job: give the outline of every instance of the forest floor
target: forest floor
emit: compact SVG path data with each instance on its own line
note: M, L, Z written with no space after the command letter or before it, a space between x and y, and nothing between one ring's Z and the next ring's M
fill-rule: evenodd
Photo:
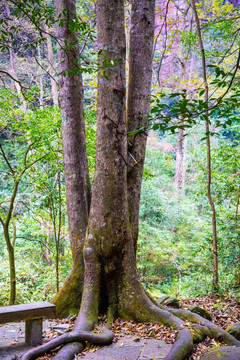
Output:
M131 321L126 321L118 320L113 324L112 329L115 333L115 338L111 345L102 347L88 344L82 354L77 356L76 359L81 360L126 360L141 360L153 358L157 360L163 359L170 350L171 344L175 341L176 331L165 327L149 323L137 324ZM230 325L240 321L240 306L234 299L230 298L221 299L216 296L207 296L199 298L194 298L182 301L180 305L197 305L206 310L211 314L213 322L225 329ZM0 337L1 341L0 348L0 356L1 360L14 360L24 352L24 323L17 324L7 324L0 326ZM65 319L59 319L49 322L44 322L44 334L45 340L55 337L62 333L71 329L74 324L75 316ZM195 346L192 354L188 360L198 360L201 354L211 347L219 344L207 337L201 344ZM38 360L51 360L54 353L42 357ZM103 323L105 319L100 319Z

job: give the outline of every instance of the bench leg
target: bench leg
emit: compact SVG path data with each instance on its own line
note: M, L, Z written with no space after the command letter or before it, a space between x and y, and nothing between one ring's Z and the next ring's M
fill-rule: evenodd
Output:
M43 319L41 318L37 318L39 319L27 320L26 319L25 328L25 339L26 343L30 346L35 346L39 344L42 344L42 323Z

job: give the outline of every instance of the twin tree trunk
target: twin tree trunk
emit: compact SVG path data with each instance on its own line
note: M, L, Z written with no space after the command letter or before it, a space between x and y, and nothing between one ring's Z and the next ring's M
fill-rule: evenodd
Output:
M99 61L101 69L98 79L97 143L96 164L87 235L84 243L87 221L88 189L85 185L86 165L78 166L87 162L76 157L76 150L83 146L82 151L79 156L86 153L82 111L76 112L82 102L82 93L78 93L82 87L80 73L62 76L60 82L60 98L63 122L64 159L69 223L74 262L73 270L55 300L59 314L66 315L66 311L79 307L82 288L82 252L84 255L84 286L80 313L75 324L74 331L89 330L97 323L99 312L107 312L109 321L119 316L126 319L134 319L138 321L161 321L176 325L171 319L172 315L162 311L150 301L139 281L136 265L136 246L138 234L138 215L146 142L147 115L149 108L149 99L151 88L151 72L154 25L155 2L151 0L133 1L129 62L128 108L126 113L126 88L125 69L126 49L124 19L124 1L110 1L98 0L97 5L98 33ZM77 48L74 33L69 31L68 27L76 16L74 2L64 1L57 1L57 17L65 9L66 19L58 33L59 38L66 39L68 44L75 44L75 47L59 51L60 72L76 68ZM81 343L68 345L57 355L56 359L66 358L81 350ZM135 135L128 134L140 129Z
M76 22L75 1L62 0L57 2L58 15L62 16L61 27L58 34L69 46L68 51L60 50L59 59L62 69L66 74L60 81L60 95L63 123L64 156L69 224L74 263L72 273L65 283L56 300L58 311L63 309L59 304L67 306L81 307L72 332L63 335L23 355L22 360L31 360L54 348L67 343L54 358L54 360L72 360L76 354L82 350L84 346L81 341L88 340L102 344L110 343L114 335L104 331L101 335L90 332L98 322L98 315L105 312L110 322L118 317L139 322L150 322L163 324L179 329L177 339L165 360L183 360L192 349L194 341L198 342L209 336L235 346L240 346L240 342L220 328L202 317L184 310L168 309L160 305L146 293L139 280L136 264L136 243L138 231L138 222L135 211L139 206L141 179L145 151L146 137L144 130L146 123L145 115L148 109L147 99L150 95L152 50L154 30L154 0L132 0L132 9L129 72L128 107L126 112L125 99L125 57L124 0L97 0L97 6L99 61L100 69L98 77L97 146L95 172L89 217L88 213L89 185L87 171L81 93L81 80L77 67L77 41L73 31L68 31ZM185 320L196 323L190 329L186 328ZM133 136L128 131L133 131L140 128L142 130ZM70 68L72 76L66 73Z
M151 302L139 281L136 264L136 244L138 233L138 214L141 184L146 142L146 115L148 111L151 86L151 71L154 25L155 2L151 0L133 1L132 6L131 41L130 39L128 108L126 113L125 97L126 91L125 68L126 50L124 20L124 1L112 1L98 0L97 5L98 33L99 61L101 69L98 78L97 148L95 175L92 194L87 236L84 243L87 220L87 197L85 156L80 162L76 155L80 147L85 145L83 118L80 110L76 112L82 102L80 89L82 88L79 70L72 74L74 69L76 70L77 44L74 33L68 30L76 15L73 1L57 1L57 17L65 9L62 24L58 31L59 38L66 39L65 43L73 45L66 50L62 49L59 54L60 70L66 73L60 80L60 96L63 124L64 157L69 224L74 261L73 270L56 299L58 313L64 313L62 303L68 311L67 300L75 309L80 303L80 298L75 297L75 293L81 295L82 285L82 252L84 256L84 286L80 313L75 325L75 331L90 329L97 323L99 312L106 312L110 321L119 316L126 319L133 319L139 321L157 321L175 326L180 323L171 314L161 310ZM140 129L139 133L132 135L128 133ZM83 148L79 155L86 154ZM71 68L71 76L66 72ZM73 349L67 349L67 353ZM78 166L82 164L82 169Z

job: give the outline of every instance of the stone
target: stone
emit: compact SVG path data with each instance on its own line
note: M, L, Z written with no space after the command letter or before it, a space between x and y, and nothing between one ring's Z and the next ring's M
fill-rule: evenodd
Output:
M42 318L38 319L28 320L26 320L25 332L25 336L26 342L29 346L36 346L40 344L42 344Z
M163 304L166 300L170 298L170 296L168 295L165 295L161 296L158 300L157 298L157 302L160 304Z
M240 340L240 323L236 323L234 324L233 324L227 327L226 331L237 339Z
M44 317L50 317L54 316L56 312L55 305L48 302L38 302L34 303L15 305L0 307L0 324L8 323L13 322L24 320L26 321L26 328L25 335L26 343L31 346L35 346L42 343L42 322Z
M195 305L184 305L184 307L185 307L190 311L194 313L198 314L204 318L211 321L212 319L212 317L210 313L206 310L205 309Z
M164 304L170 307L175 308L180 308L180 304L178 299L175 297L170 297L169 299L164 302Z
M2 307L0 307L0 324L14 322L39 318L52 318L54 317L56 312L54 304L47 302L36 302L38 303L34 303L15 305L8 306Z
M172 344L167 344L163 341L161 340L157 340L153 339L155 340L148 341L145 347L142 352L141 357L139 360L146 360L150 359L161 360L165 358L168 354L170 351L172 347Z
M81 360L126 360L124 359L131 360L137 360L140 356L142 350L145 344L146 340L142 338L139 342L135 342L131 336L126 336L119 339L117 343L112 343L111 345L107 346L100 347L100 348L93 352L88 352L85 356L81 356Z
M239 360L240 358L240 348L238 347L227 346L223 347L216 347L207 351L206 353L201 356L200 360Z

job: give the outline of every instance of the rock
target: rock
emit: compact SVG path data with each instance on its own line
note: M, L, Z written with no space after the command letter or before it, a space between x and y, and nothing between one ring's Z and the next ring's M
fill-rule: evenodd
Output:
M195 305L184 305L184 307L185 307L190 311L194 313L198 314L204 318L211 321L212 319L212 317L210 313L206 310L205 309Z
M226 331L232 335L237 339L240 340L240 323L237 323L233 324L227 327Z
M178 299L175 297L171 297L167 295L164 295L158 299L158 303L163 304L169 306L173 308L180 308L180 304Z
M226 346L224 347L216 347L212 349L211 349L201 356L200 360L219 360L217 359L224 360L239 360L240 358L240 348L238 347Z
M180 304L178 299L175 297L171 297L163 303L166 305L174 308L180 308Z
M166 295L161 296L158 300L157 298L157 301L158 303L163 304L166 300L170 298L170 296Z

